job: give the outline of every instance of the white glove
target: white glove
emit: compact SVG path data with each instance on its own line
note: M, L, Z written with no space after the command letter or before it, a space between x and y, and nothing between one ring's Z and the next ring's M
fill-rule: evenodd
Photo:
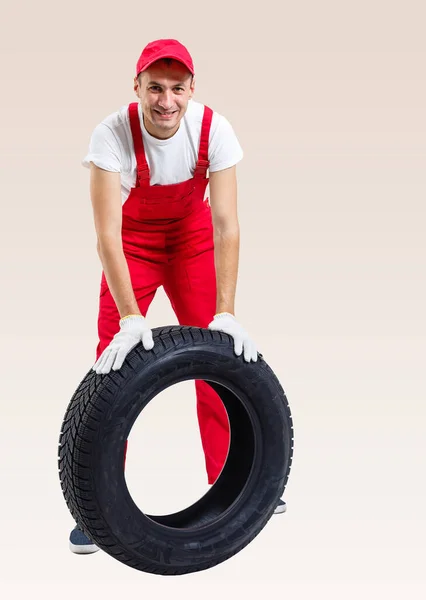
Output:
M154 344L151 330L147 324L146 319L141 315L130 315L120 319L120 331L116 333L109 345L104 350L92 368L98 374L104 374L109 373L111 369L116 370L120 369L127 355L141 340L145 350L149 350L153 348Z
M256 362L258 357L256 345L250 338L248 334L237 321L235 317L230 313L226 313L215 314L213 321L207 326L211 330L215 330L224 332L232 336L234 340L234 351L237 356L240 356L244 349L244 360L248 362L252 361Z

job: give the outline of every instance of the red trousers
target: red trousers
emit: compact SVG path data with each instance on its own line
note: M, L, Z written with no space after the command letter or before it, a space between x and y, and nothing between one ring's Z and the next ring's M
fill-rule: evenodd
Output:
M180 324L204 327L211 321L215 312L216 296L215 273L212 234L206 219L210 210L205 203L202 211L203 215L193 215L186 218L184 227L182 221L176 229L170 228L168 233L152 232L152 237L148 235L147 244L143 252L138 248L139 257L126 255L133 288L140 312L145 316L158 288L162 284ZM227 455L229 440L229 428L227 415L222 402L214 390L205 382L196 380L197 413L209 484L213 484L221 470ZM97 359L119 329L120 316L103 274L101 285L98 324L99 341L96 351ZM155 250L150 252L149 244L155 245Z

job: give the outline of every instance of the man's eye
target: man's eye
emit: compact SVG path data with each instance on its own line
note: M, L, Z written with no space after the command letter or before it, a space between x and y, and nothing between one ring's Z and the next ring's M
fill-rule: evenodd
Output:
M158 91L160 90L159 86L151 86L150 89L154 91Z

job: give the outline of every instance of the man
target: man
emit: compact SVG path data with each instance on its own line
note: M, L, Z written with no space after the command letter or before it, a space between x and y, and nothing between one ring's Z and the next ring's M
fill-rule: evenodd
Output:
M140 342L148 352L153 346L153 337L145 316L158 287L163 286L180 323L223 331L231 335L234 341L234 351L248 362L257 360L256 345L236 319L234 306L239 256L239 225L237 215L236 165L244 154L229 122L209 108L192 100L195 87L193 62L187 49L176 40L163 39L152 42L145 47L137 63L134 88L138 101L122 108L102 121L93 131L89 152L82 164L90 169L90 191L98 242L97 249L103 268L101 281L98 325L99 341L93 368L97 373L104 374L121 367L128 352ZM196 381L197 412L209 484L213 484L222 469L228 451L229 431L226 411L217 394L204 381ZM98 549L77 526L70 534L70 549L77 553L90 553ZM287 505L281 500L275 512L284 512ZM209 182L210 202L204 195Z

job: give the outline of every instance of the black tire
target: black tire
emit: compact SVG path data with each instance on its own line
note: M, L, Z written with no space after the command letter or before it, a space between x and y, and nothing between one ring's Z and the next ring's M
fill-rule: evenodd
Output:
M256 363L248 363L234 354L232 339L229 335L200 328L175 326L153 329L155 346L152 351L145 351L140 344L129 353L121 369L101 376L90 370L77 388L67 408L59 441L59 468L62 491L71 514L96 545L113 557L131 567L147 572L164 575L179 575L210 568L226 560L244 548L264 527L271 517L288 480L293 452L293 430L290 410L284 391L276 377L261 355ZM232 434L227 460L219 477L207 493L191 506L175 514L156 516L144 514L133 501L126 486L123 464L125 442L134 423L143 408L160 392L171 385L187 379L205 379L219 394L227 410Z

